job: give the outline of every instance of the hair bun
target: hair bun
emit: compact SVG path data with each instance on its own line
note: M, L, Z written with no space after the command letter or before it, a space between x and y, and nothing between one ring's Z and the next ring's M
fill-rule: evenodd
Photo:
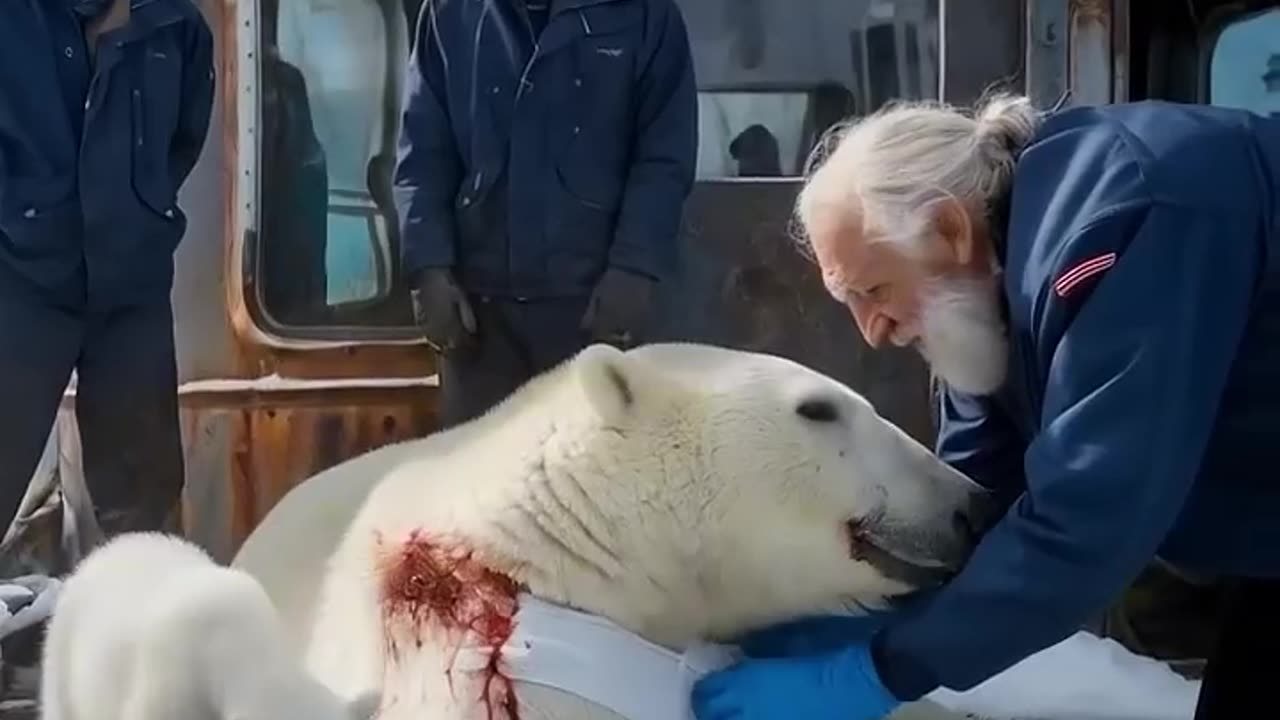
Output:
M998 94L983 102L976 113L977 133L978 137L982 142L999 148L1010 156L1016 156L1031 140L1039 125L1040 115L1026 96Z

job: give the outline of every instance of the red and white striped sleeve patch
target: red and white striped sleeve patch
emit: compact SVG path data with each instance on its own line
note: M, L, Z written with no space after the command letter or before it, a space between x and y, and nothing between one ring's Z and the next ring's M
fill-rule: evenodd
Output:
M1117 259L1117 253L1110 252L1087 259L1077 264L1062 274L1053 285L1054 292L1060 297L1066 297L1071 291L1090 278L1096 276L1114 265Z

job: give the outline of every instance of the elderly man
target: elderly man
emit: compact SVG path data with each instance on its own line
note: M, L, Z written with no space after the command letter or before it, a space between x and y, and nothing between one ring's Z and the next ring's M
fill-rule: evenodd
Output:
M952 582L898 612L857 619L819 619L772 628L745 643L752 660L703 680L694 691L694 709L701 720L819 717L871 720L940 686L964 691L1070 634L1116 597L1156 554L1177 565L1232 581L1233 598L1203 684L1197 719L1250 717L1249 702L1269 702L1280 638L1274 616L1280 606L1280 271L1280 121L1240 111L1152 102L1071 109L1042 118L1023 98L994 98L975 118L936 104L895 105L850 127L801 193L797 210L830 292L850 310L868 343L917 346L944 383L938 453L1003 499L1007 512L986 534L967 566Z

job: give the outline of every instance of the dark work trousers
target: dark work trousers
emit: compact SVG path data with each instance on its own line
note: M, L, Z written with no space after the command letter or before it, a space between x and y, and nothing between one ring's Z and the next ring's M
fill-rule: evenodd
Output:
M1228 591L1217 641L1205 668L1195 720L1248 720L1255 718L1269 717L1275 706L1274 690L1280 672L1280 579L1238 581Z
M463 347L440 358L441 406L440 429L448 428L479 416L505 398L528 380L569 358L589 344L589 334L579 328L588 301L586 297L577 298L519 301L513 299L470 296L477 323L477 334Z
M184 471L178 415L172 308L168 301L101 314L72 313L11 292L0 292L0 521L8 525L13 519L45 446L72 370L78 373L75 408L81 443L84 478L95 507L96 520L107 537L133 530L174 530Z

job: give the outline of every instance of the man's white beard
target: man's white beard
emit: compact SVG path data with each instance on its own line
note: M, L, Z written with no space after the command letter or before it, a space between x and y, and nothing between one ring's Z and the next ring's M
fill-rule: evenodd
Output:
M936 374L949 385L962 392L980 395L993 394L1003 383L1007 373L1008 355L1008 341L1000 307L998 281L992 279L950 278L932 281L925 287L921 311L921 331L916 346Z

